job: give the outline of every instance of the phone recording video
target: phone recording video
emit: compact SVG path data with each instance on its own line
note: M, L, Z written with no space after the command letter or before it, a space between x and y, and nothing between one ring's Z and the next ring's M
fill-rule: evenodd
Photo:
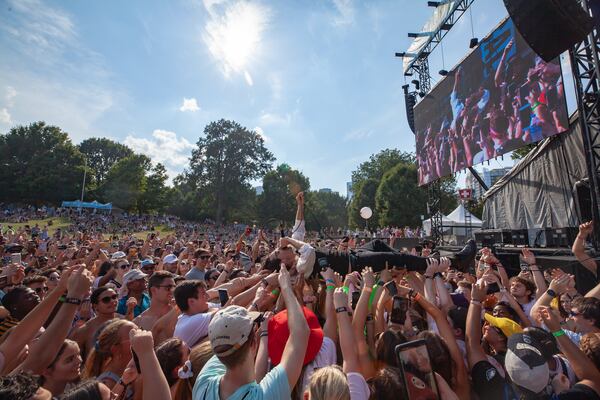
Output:
M440 397L425 340L422 339L398 345L395 349L404 384L405 395L403 398L414 400L438 400Z
M397 296L393 296L392 310L390 316L390 321L395 324L404 324L406 319L406 315L408 310L408 300L405 298Z
M352 291L352 296L351 305L353 310L355 309L360 297L360 291L354 291L353 293Z
M387 290L390 297L392 297L396 296L398 292L397 287L395 281L391 280L391 281L385 284L384 286L386 290Z
M225 306L225 305L229 299L228 292L226 289L219 289L218 291L221 307Z
M497 282L493 282L487 286L487 294L489 295L491 294L498 293L500 290L499 286Z

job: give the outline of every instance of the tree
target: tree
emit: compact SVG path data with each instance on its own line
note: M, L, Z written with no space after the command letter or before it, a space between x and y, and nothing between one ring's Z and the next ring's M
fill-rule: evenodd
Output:
M69 139L68 134L57 127L48 125L41 121L25 126L18 126L11 129L8 134L0 135L0 159L2 163L0 170L0 184L3 188L0 192L0 201L7 202L23 202L33 204L51 203L57 204L64 200L72 200L80 197L84 168L83 156Z
M233 121L221 119L206 126L204 130L204 136L199 139L190 159L190 166L183 178L193 191L204 195L206 203L211 215L217 222L221 222L232 214L232 210L236 207L245 207L243 193L247 193L251 181L261 178L268 172L274 159L273 155L264 145L264 139L258 134Z
M144 193L147 187L147 179L146 175L151 169L151 161L146 155L132 155L121 160L112 166L107 175L103 185L99 188L99 192L105 202L111 202L118 207L130 211L140 211L143 206L142 201Z
M346 225L347 219L346 199L337 192L331 192L311 191L306 194L305 209L305 218L307 229L312 230L319 231L324 228L329 227L342 227Z
M165 167L159 163L151 169L151 174L146 177L146 183L144 192L141 195L139 201L139 210L144 213L148 213L153 211L160 212L164 211L169 201L171 193L171 189L165 184L168 178Z
M379 179L369 178L359 183L359 184L357 189L348 208L348 216L349 226L354 227L363 227L365 224L365 220L360 215L360 209L363 207L368 207L372 209L373 213L372 217L370 219L372 225L376 225L378 220L375 200L375 196L380 183Z
M257 203L257 212L259 220L262 224L272 224L276 225L282 222L286 223L294 220L296 208L296 204L295 197L298 192L308 190L310 186L309 179L300 172L291 168L286 164L281 164L276 169L265 174L263 178L263 192L258 196Z
M127 157L131 156L135 153L127 146L106 138L90 138L83 141L79 144L79 151L85 155L88 167L92 170L96 185L101 185L106 178L111 167L117 162Z
M400 163L384 174L376 193L376 209L380 226L402 226L406 225L414 227L421 224L420 215L425 215L427 210L426 206L427 202L427 191L422 189L417 186L417 167L413 164Z
M415 164L415 158L412 153L402 152L396 149L385 149L376 154L371 155L368 161L361 163L356 170L352 172L352 192L355 194L348 208L348 221L351 227L364 226L364 221L359 215L359 209L365 206L371 207L375 213L375 194L380 181L385 173L399 163L410 164ZM377 216L373 214L372 221L377 221Z

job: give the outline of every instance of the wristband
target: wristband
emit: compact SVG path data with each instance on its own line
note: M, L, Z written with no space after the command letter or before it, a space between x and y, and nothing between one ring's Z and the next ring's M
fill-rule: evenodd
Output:
M59 298L59 301L63 303L77 305L81 305L82 301L81 299L70 297L61 296L61 298Z
M421 297L420 293L416 293L413 297L413 299L412 297L413 301L418 301L422 298Z
M277 289L275 289L271 291L271 294L274 296L276 296L281 292Z
M546 292L547 294L553 298L556 298L557 297L557 293L553 290L552 289L548 289Z
M343 306L341 307L339 307L335 309L335 312L338 313L346 312L348 311L347 307Z
M433 277L428 275L424 275L425 279L433 279Z
M560 329L560 330L553 332L552 333L553 336L555 337L559 337L565 335L565 334L564 330Z
M472 304L481 306L483 304L480 301L476 300L471 300L470 303Z
M347 294L349 293L349 289L348 286L343 286L343 288L342 288L345 293Z
M335 289L336 288L335 285L327 285L326 290L328 292L333 292Z
M379 280L377 283L378 286L384 286L385 284L386 283L382 280Z
M335 281L332 279L326 279L325 282L328 283L335 284Z
M371 293L373 289L372 287L365 287L362 289L368 293Z

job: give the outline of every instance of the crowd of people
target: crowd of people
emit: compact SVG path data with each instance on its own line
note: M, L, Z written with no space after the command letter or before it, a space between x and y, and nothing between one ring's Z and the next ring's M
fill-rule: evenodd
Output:
M431 98L429 108L432 115L428 113L416 135L417 157L419 168L419 183L423 184L502 155L508 152L567 130L568 120L560 63L556 60L545 62L530 49L521 37L507 33L499 36L505 42L497 48L486 50L487 46L483 45L477 50L483 54L473 53L465 63L469 67L460 66L445 79L453 84L440 86ZM472 63L476 59L486 69L495 69L483 77L473 71L477 69ZM494 58L497 53L500 59Z
M522 249L523 270L512 278L490 249L477 250L472 240L458 253L440 255L430 243L401 252L379 239L361 243L348 236L337 240L306 236L304 221L304 198L298 193L295 223L288 235L238 225L218 232L212 227L170 219L175 234L152 233L139 240L125 224L120 234L103 232L104 226L78 219L70 229L43 234L44 227L11 229L1 235L3 262L0 278L0 399L175 399L180 400L245 399L353 399L600 399L600 284L587 293L579 293L574 277L557 268L540 268L532 251ZM593 227L590 222L582 225L572 250L582 266L597 276L597 262L586 253L585 242ZM138 225L151 229L157 217L135 217ZM105 216L112 223L118 223L118 217Z

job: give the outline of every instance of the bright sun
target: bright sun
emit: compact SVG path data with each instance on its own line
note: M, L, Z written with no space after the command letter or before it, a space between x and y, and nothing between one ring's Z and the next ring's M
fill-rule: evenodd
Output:
M224 75L229 76L233 72L243 74L248 84L252 85L252 79L246 68L258 50L262 36L268 22L269 10L256 3L249 3L245 1L239 1L227 7L224 14L219 15L209 9L210 18L205 27L204 40L213 56L222 63Z

